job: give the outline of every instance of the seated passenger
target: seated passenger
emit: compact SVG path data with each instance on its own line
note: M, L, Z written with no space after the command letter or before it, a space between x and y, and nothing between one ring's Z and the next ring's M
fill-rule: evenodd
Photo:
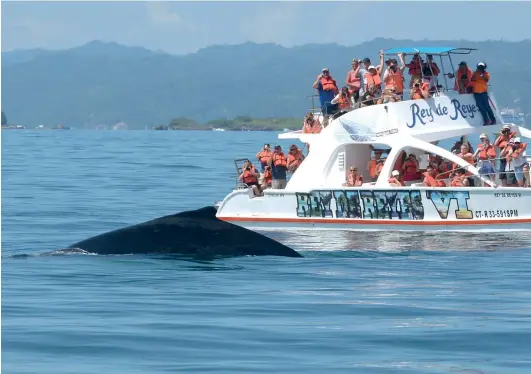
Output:
M337 105L332 104L331 102L339 90L337 86L336 82L331 76L329 72L328 68L323 68L321 74L317 76L317 80L313 84L313 88L317 89L320 98L321 110L324 116L332 115L337 109Z
M287 167L289 172L294 173L296 170L300 165L304 159L305 158L301 150L294 144L290 146L290 149L288 153L287 163Z
M260 179L260 183L262 190L264 190L268 188L271 188L272 180L272 174L271 167L266 165L265 170Z
M392 175L388 180L389 184L392 186L404 186L404 184L400 181L399 176L400 178L400 173L398 170L394 170L392 171Z
M427 166L426 172L423 173L424 175L423 185L427 187L445 187L446 185L443 180L439 179L437 179L438 175L439 174L437 169L432 166L431 164Z
M383 93L381 97L378 101L377 103L380 104L384 104L393 102L397 102L401 101L401 94L399 95L395 93L394 88L389 88L391 89L384 89Z
M452 146L451 151L451 152L455 153L459 153L460 150L464 140L464 136L461 136L459 141L458 141ZM474 152L473 148L470 143L468 140L466 145L468 146L470 152ZM458 151L456 152L453 151Z
M481 143L477 145L477 149L473 156L474 158L478 160L478 164L477 164L480 174L487 174L487 175L491 181L495 181L495 167L496 151L494 145L491 144L487 134L481 134L480 139Z
M422 83L420 79L418 79L413 83L413 87L410 91L410 99L413 100L422 99L426 99L430 97L431 96L429 91L430 87L429 83L427 82L423 82Z
M406 182L412 182L417 180L420 178L419 173L420 172L419 163L415 155L410 153L408 157L402 166L403 170L403 181Z
M349 92L348 87L344 86L341 90L337 96L335 96L331 103L333 104L337 104L340 111L349 111L352 109L352 105L353 105L351 96Z
M461 94L467 94L472 92L472 82L471 84L472 73L471 69L469 69L466 62L462 61L459 65L459 67L455 74L449 73L448 76L450 78L455 78L454 85L454 90L458 91Z
M382 154L382 150L376 149L375 148L374 153L374 154L369 162L367 166L367 170L372 180L370 181L375 182L377 179L377 172L376 174L378 160L379 161L381 158Z
M361 186L363 183L363 176L357 174L357 170L356 166L351 166L349 170L349 173L347 177L346 181L343 185L343 186L352 187Z
M423 61L419 54L418 53L414 55L412 59L406 66L408 69L408 73L411 77L410 86L410 88L412 88L415 81L421 79L421 69Z
M374 105L376 100L375 96L370 92L365 92L360 98L360 108L363 107Z
M243 172L239 175L239 180L246 184L247 186L251 187L255 196L263 196L263 192L262 192L258 182L259 175L255 169L250 162L246 162L243 167Z
M319 121L314 117L313 113L309 112L307 112L305 117L304 119L302 133L320 133L321 131L321 126Z
M468 187L469 185L469 181L464 173L465 172L461 169L457 169L454 173L454 175L450 184L451 187Z
M268 144L264 144L264 146L256 155L257 160L260 162L261 166L261 172L264 172L267 163L271 157L272 152L271 154L270 145Z

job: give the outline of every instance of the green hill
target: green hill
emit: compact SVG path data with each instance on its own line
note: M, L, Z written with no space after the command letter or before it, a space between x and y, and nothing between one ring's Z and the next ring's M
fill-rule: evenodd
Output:
M352 47L329 44L316 44L287 48L278 45L248 43L232 46L212 46L189 55L179 56L96 41L73 49L57 51L38 50L2 52L2 108L9 113L11 121L29 126L62 124L77 127L93 127L99 124L112 124L124 120L132 129L169 123L173 118L186 117L205 124L214 119L242 116L263 117L291 117L302 118L311 103L304 98L316 92L310 86L322 67L328 67L339 84L343 83L352 58L370 57L376 62L379 49L401 46L451 45L457 47L471 47L479 50L463 58L473 66L479 61L485 61L492 76L492 84L500 105L519 106L525 113L531 113L531 98L526 91L531 84L531 71L524 66L531 54L531 41L514 42L494 41L477 42L457 41L420 41L384 39L380 38Z

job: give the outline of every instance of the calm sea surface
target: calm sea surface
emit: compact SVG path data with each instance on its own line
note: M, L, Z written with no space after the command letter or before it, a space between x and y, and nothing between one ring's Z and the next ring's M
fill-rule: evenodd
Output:
M276 143L276 133L145 131L2 131L2 373L161 373L165 372L294 373L531 373L531 234L459 234L333 233L267 234L302 252L305 258L240 258L201 262L143 256L52 255L48 253L96 234L181 211L203 207L223 198L235 182L233 159L254 156L264 142Z

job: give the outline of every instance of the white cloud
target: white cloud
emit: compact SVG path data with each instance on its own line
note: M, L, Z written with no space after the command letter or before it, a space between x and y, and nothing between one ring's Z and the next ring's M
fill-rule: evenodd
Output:
M153 2L149 1L145 5L147 9L150 21L154 24L160 26L179 26L182 24L182 20L180 16L176 13L170 10L170 3L164 2Z

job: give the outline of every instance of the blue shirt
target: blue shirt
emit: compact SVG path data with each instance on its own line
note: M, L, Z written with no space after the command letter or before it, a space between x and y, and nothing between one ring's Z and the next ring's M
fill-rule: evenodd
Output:
M319 80L318 88L317 88L319 96L321 106L322 108L325 104L330 105L332 104L330 104L332 100L335 96L335 92L331 90L327 91L323 90L323 86Z

